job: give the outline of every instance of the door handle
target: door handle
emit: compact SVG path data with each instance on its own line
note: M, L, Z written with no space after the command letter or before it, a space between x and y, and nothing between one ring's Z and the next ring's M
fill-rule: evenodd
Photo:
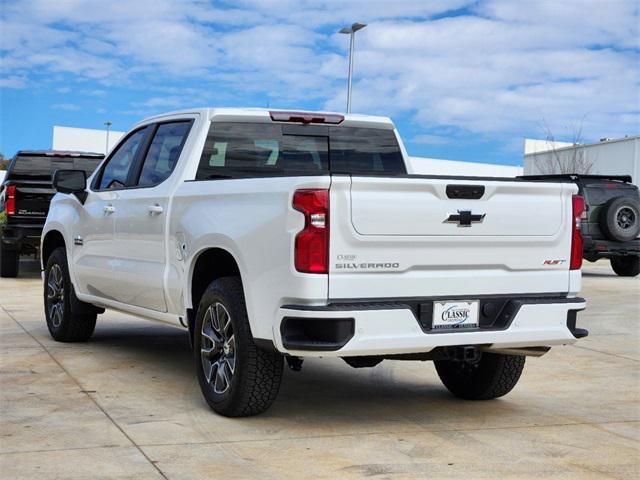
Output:
M157 204L153 205L148 206L148 210L150 214L159 214L163 213L163 207Z
M115 207L112 205L107 205L103 207L103 211L107 214L110 214L115 212Z

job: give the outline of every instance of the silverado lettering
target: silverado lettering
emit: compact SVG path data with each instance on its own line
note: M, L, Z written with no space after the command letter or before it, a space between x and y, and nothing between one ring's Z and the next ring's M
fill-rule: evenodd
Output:
M336 269L359 269L389 269L393 268L397 269L401 265L398 263L358 263L360 264L352 263L337 263L335 265Z

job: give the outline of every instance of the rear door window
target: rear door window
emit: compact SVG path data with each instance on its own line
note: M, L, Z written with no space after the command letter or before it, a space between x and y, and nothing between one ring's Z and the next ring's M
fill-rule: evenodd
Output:
M175 166L191 126L192 121L183 121L159 124L146 154L137 184L140 187L147 187L157 185L169 177Z

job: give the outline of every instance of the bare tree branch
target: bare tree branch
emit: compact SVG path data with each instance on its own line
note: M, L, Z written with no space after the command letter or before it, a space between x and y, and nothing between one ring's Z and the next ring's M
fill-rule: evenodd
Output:
M545 130L546 138L552 148L545 156L537 161L537 166L541 173L546 174L589 174L593 168L593 163L586 158L585 148L583 144L582 131L582 121L578 128L574 129L572 139L573 147L556 148L555 137L548 125L544 122L543 126Z

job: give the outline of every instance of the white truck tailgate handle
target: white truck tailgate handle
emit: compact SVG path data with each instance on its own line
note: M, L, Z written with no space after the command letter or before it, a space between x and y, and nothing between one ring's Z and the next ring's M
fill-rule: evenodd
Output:
M112 205L108 205L104 206L103 210L106 214L110 214L115 212L115 207Z
M163 213L163 207L157 204L153 205L148 206L148 210L150 214L159 214Z

